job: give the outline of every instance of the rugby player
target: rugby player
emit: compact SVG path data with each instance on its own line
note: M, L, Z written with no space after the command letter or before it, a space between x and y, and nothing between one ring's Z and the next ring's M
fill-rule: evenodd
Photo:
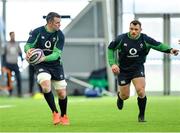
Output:
M47 24L44 26L39 27L35 29L31 32L26 44L24 48L25 50L27 60L28 58L31 54L31 52L34 48L38 48L43 50L45 56L40 57L40 63L35 65L34 66L35 70L37 73L37 79L38 83L41 87L44 95L44 97L48 104L52 112L53 119L53 123L56 125L57 124L68 125L70 124L69 119L67 115L67 95L66 88L67 84L65 79L63 67L61 58L64 45L64 41L65 39L64 35L60 29L59 30L61 23L61 17L58 13L52 12L50 12L46 17ZM51 84L55 89L57 93L58 97L58 101L61 113L60 115L58 112L58 108L57 110L56 106L53 93L52 94Z
M130 92L130 84L132 80L132 82L135 88L137 95L138 95L137 100L138 105L139 109L138 120L140 122L145 122L145 112L147 99L145 91L145 75L144 64L146 60L146 56L147 56L151 48L158 51L175 55L178 55L179 50L171 48L170 46L155 40L147 35L142 33L141 22L137 20L132 20L134 21L130 22L129 32L127 33L122 34L118 36L111 42L110 43L108 47L108 58L112 71L118 78L118 83L119 85L117 95L118 96L117 101L117 106L120 111L123 107L123 101L129 98ZM118 52L118 59L117 61L115 54L117 50Z

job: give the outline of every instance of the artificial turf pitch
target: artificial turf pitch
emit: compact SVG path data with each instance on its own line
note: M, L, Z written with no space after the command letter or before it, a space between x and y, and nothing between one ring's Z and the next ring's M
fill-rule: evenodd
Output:
M68 110L68 115L70 119L71 124L68 126L63 126L59 125L55 126L52 124L51 117L51 113L44 99L22 98L16 98L0 97L0 132L180 132L180 96L147 96L148 100L146 114L146 118L147 122L143 123L137 122L138 109L136 97L131 97L127 100L125 102L123 110L119 111L116 106L116 97L106 97L97 98L75 97L69 97ZM56 102L57 104L57 97Z

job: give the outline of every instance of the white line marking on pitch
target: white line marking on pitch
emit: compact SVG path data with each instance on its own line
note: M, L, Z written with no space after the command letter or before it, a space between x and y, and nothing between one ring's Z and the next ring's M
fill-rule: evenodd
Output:
M10 108L15 106L13 105L0 105L0 109L5 108Z

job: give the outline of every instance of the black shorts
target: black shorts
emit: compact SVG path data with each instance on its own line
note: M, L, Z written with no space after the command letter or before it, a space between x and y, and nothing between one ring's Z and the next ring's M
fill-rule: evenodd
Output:
M122 86L126 85L130 83L132 79L139 77L145 77L145 75L144 66L142 67L137 68L137 70L135 71L126 71L120 70L120 74L118 76L118 83L121 87Z
M35 65L34 67L37 74L44 72L49 73L51 75L51 79L54 80L64 80L65 79L63 67L62 65L57 65L49 67L46 66L41 64L37 64L39 65Z

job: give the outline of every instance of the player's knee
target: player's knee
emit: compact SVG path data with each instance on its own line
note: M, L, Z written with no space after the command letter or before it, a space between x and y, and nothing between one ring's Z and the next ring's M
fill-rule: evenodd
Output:
M55 89L57 93L59 98L62 99L64 99L66 96L66 88L67 84L65 80L60 80L62 81L52 81L52 84Z
M120 96L122 100L125 100L129 98L129 95L125 94L123 94Z
M57 94L60 99L65 99L66 97L66 89L60 89L62 90L57 90Z
M50 79L51 79L51 75L47 73L43 72L41 74L40 72L37 76L37 80L41 87L43 92L46 93L50 92L51 88Z
M43 81L42 83L41 81L41 85L40 83L42 91L45 93L47 93L51 91L51 89L50 84L45 81Z
M137 93L139 97L144 97L145 96L145 92L144 89L141 89L137 90Z

